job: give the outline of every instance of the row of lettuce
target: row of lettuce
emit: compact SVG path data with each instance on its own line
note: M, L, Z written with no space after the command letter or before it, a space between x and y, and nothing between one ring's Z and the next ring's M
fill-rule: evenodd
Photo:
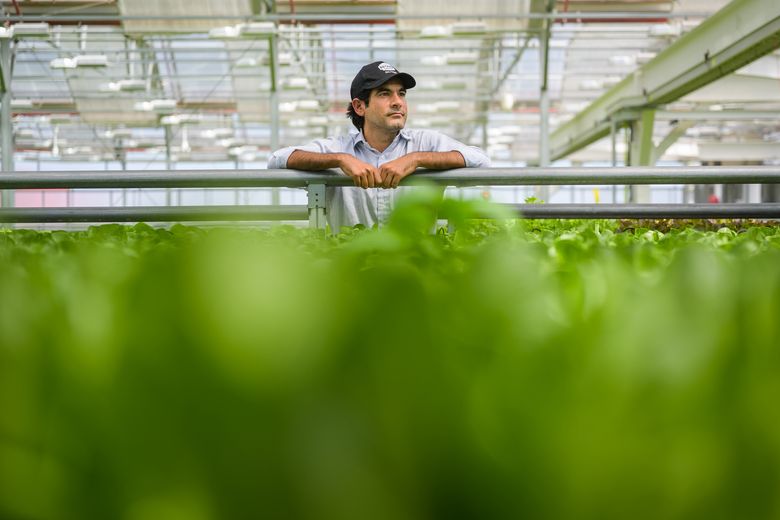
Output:
M780 228L770 225L702 231L687 227L663 232L644 227L621 231L615 222L467 221L468 207L456 232L429 234L429 208L421 203L402 209L383 230L355 230L335 236L285 227L267 230L107 225L80 232L0 230L0 518L341 518L771 518L780 516L780 319Z

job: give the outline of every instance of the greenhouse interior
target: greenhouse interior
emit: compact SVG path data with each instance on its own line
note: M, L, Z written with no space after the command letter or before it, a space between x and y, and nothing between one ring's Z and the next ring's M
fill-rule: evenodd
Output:
M355 520L454 518L625 519L780 518L780 128L780 1L771 0L0 0L0 518L14 520L296 518Z

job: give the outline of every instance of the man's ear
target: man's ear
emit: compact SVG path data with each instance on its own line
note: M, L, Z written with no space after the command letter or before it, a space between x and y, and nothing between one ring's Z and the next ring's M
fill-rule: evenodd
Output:
M354 98L351 102L354 110L357 115L363 117L365 113L365 103L364 101L357 98Z

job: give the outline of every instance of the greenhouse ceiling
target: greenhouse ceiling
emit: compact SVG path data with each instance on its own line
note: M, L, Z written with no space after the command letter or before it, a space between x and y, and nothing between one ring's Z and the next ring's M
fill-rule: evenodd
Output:
M495 163L539 162L546 139L540 139L540 127L554 132L729 3L724 0L639 1L527 0L448 1L368 0L350 2L234 0L149 1L137 0L72 1L2 0L0 12L5 22L0 37L11 64L2 74L9 91L14 158L18 161L139 161L156 162L200 161L263 162L270 149L351 130L344 115L350 81L361 64L384 59L416 77L419 85L409 94L411 127L432 127L487 149ZM780 56L775 49L725 77L658 107L653 131L659 160L686 162L780 162ZM566 159L574 162L609 161L613 153L609 136L572 152ZM619 130L614 151L619 154L630 147L624 141L631 132Z

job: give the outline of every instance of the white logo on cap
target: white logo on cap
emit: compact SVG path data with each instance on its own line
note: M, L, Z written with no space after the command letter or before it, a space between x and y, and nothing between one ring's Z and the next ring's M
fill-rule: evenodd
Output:
M388 74L395 73L397 73L397 70L391 65L383 62L378 65L379 70L380 70Z

